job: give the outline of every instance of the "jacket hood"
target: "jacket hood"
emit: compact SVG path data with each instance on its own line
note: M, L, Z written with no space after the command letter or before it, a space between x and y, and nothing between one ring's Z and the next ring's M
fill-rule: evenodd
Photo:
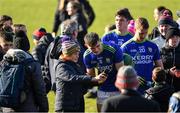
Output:
M49 45L54 39L50 33L46 33L39 41L39 44L42 44Z
M26 52L20 49L9 49L5 55L4 55L3 59L9 62L15 62L19 63L25 60L25 59L32 58L32 56Z

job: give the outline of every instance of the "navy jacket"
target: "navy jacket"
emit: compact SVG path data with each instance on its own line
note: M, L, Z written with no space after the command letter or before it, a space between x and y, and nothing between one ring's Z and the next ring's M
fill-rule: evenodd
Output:
M26 65L26 69L27 77L25 79L26 86L24 87L28 88L26 90L26 99L24 103L22 103L22 105L15 109L15 112L48 112L49 108L47 96L45 90L45 86L41 73L41 67L39 63L34 61L32 61ZM33 57L28 53L26 51L26 58L27 58ZM10 111L6 111L6 108L4 112L8 112Z
M84 74L80 67L74 62L70 61L64 61L60 60L60 61L55 70L56 70L56 92L55 107L55 111L57 112L61 111L68 112L84 112L84 97L83 97L86 92L88 87L94 84L94 85L98 83L93 82L91 77Z

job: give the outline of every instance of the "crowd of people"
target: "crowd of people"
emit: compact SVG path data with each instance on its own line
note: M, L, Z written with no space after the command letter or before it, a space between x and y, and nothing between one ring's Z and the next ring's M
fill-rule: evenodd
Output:
M2 65L5 59L9 59L12 63L16 57L21 60L31 58L35 60L28 64L25 73L29 76L25 78L25 83L27 89L25 101L19 106L14 108L1 104L1 102L3 97L0 92L0 107L2 112L48 112L49 110L47 95L49 91L53 91L55 95L54 112L85 112L85 107L84 96L92 87L97 87L97 111L100 112L143 112L167 112L172 113L180 111L180 53L180 29L179 18L177 21L173 20L173 14L170 9L163 6L159 6L154 9L154 17L158 24L149 35L149 24L148 19L144 17L133 18L128 8L120 8L115 14L115 24L106 26L104 35L101 37L95 32L88 32L88 27L94 22L95 14L92 7L87 0L59 0L54 20L53 28L52 32L47 32L45 28L37 28L32 34L34 45L35 45L30 53L30 47L26 25L22 24L13 24L13 20L10 15L0 15L0 71L2 72ZM180 19L180 11L177 11L177 15ZM61 33L57 35L59 25ZM21 58L23 54L25 57Z

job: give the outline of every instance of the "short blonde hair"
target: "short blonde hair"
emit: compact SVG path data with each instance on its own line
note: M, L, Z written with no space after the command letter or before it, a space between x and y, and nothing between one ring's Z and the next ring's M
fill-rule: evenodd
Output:
M140 17L137 19L136 18L135 25L135 29L148 29L149 28L149 24L146 18Z

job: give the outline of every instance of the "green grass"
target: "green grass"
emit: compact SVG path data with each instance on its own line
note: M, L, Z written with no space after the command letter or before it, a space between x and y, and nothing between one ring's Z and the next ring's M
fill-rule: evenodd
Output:
M86 98L85 101L85 107L86 113L91 112L97 112L96 107L96 99L88 98ZM48 97L49 105L50 109L49 107L51 113L52 112L54 111L54 97L55 99L54 95L55 96L54 92L49 92Z
M146 17L148 20L150 24L150 30L148 31L151 31L153 27L157 25L158 24L154 21L153 14L153 9L159 5L163 5L170 9L171 9L174 14L174 18L176 21L177 17L176 14L176 10L179 10L178 4L180 3L179 0L89 0L89 1L92 5L96 14L96 18L93 24L88 31L91 32L96 32L101 36L103 35L104 31L104 27L108 24L114 23L114 16L117 10L118 9L126 7L129 8L130 11L135 19L138 17ZM34 30L42 26L44 27L50 32L52 31L52 27L54 15L54 10L55 12L57 0L0 0L0 15L6 14L9 15L13 17L14 23L22 23L26 25L27 26L29 39L31 42L31 49L33 46L32 39L32 35L31 35ZM95 100L93 99L86 99L86 112L97 112L96 107ZM53 112L54 102L54 95L52 92L48 95L50 106L50 112Z

